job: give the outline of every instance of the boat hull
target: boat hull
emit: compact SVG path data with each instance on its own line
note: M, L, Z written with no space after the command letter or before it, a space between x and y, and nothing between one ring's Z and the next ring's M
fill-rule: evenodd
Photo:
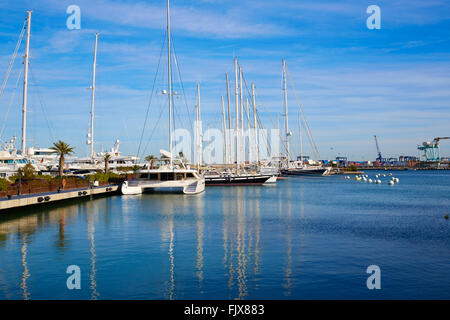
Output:
M205 177L205 182L206 186L241 186L262 185L272 177L269 175L257 175L253 176L249 175L250 176L231 176Z
M327 169L325 168L322 168L318 169L296 169L282 170L282 174L284 175L291 176L323 176L327 171Z
M204 179L193 181L161 181L163 182L131 180L123 182L121 189L122 194L127 195L132 195L141 194L147 192L177 192L187 194L196 194L204 192L205 188L205 183Z

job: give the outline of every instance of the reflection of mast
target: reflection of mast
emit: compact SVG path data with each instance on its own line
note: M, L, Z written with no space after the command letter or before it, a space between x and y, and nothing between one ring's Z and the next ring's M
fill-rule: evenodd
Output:
M30 276L28 269L26 260L27 252L26 236L24 234L22 237L22 245L21 250L22 258L21 260L23 268L22 277L22 281L20 287L23 291L22 295L24 300L29 300L30 296L30 294L28 290L26 282L27 280Z
M91 268L90 281L91 281L90 288L92 291L91 296L91 300L97 300L99 294L97 291L97 285L95 275L96 277L96 270L95 266L96 262L95 257L96 259L95 248L95 241L94 234L95 230L94 219L93 215L92 214L88 214L88 232L90 243L91 264Z
M232 238L233 232L233 226L230 220L232 213L232 207L226 205L227 203L226 201L222 201L223 207L223 214L224 218L223 225L223 238L224 256L223 260L224 268L227 268L227 261L228 263L228 276L229 274L228 284L229 292L231 292L233 285L234 280L233 277L233 236Z
M260 246L259 248L260 240L260 215L259 196L255 201L255 238L254 259L254 272L255 274L259 272L259 256ZM259 189L258 192L260 191Z
M292 216L290 201L286 201L286 246L287 250L286 253L287 257L285 273L285 280L286 282L284 286L286 290L285 295L287 296L291 296L292 280L291 276L292 272L292 254L291 231L291 214ZM289 188L287 191L287 198L290 199L291 197L291 192Z
M199 206L197 206L197 259L196 263L198 282L199 280L199 285L200 289L202 287L203 275L203 232L204 228L203 215L203 207Z
M174 259L173 250L174 246L173 239L174 241L173 222L173 218L171 215L171 218L168 223L169 227L170 242L169 243L169 250L168 255L169 253L170 271L170 283L168 291L169 299L173 301L175 283L174 280Z
M237 245L236 249L238 257L237 276L239 295L239 299L243 299L247 295L246 278L246 264L245 241L245 230L246 226L245 215L245 206L241 212L241 208L245 204L243 200L238 201L237 222L237 239L236 237ZM244 199L244 197L240 197L240 199Z

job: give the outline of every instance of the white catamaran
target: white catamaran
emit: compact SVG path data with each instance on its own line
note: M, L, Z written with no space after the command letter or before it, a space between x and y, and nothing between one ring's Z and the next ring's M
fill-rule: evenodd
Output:
M160 150L160 153L166 158L157 160L165 162L157 168L153 170L152 163L148 164L148 168L137 171L139 178L127 181L122 184L121 191L124 194L139 194L148 191L180 191L185 194L197 194L205 191L205 179L199 175L198 171L186 167L182 160L173 158L172 135L172 100L173 98L171 72L171 48L170 21L169 0L167 0L167 30L168 52L168 89L167 93L169 105L169 143L170 151Z

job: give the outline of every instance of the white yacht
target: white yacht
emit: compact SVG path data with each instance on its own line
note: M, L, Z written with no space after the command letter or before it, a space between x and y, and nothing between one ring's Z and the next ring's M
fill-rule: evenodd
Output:
M167 74L168 90L163 90L163 94L166 94L168 99L169 119L169 143L170 151L160 150L160 152L164 158L156 160L158 162L164 162L157 168L152 168L155 160L150 162L145 169L138 171L139 178L123 182L121 189L123 194L139 194L148 191L180 191L186 194L196 194L204 192L205 188L205 179L195 170L186 167L181 158L173 158L172 123L173 108L172 103L174 93L172 89L171 54L170 13L169 15L169 0L167 0L167 41L168 72Z
M89 171L100 171L104 170L105 166L105 157L107 154L111 156L108 162L109 170L113 172L119 173L120 168L129 168L134 166L138 162L139 158L135 156L125 156L121 155L119 150L120 146L120 141L116 140L114 147L112 147L110 151L106 152L100 152L95 155L94 158L88 157L82 157L78 158L68 159L68 169L74 172Z
M150 191L156 191L165 192L170 191L181 192L185 194L197 194L203 192L205 189L205 179L201 177L197 171L185 166L181 159L174 159L168 151L160 150L161 154L167 158L153 160L152 163L147 164L145 169L139 170L137 173L139 178L126 181L122 184L121 191L123 195L135 195ZM154 166L154 163L161 163L161 165Z
M9 152L5 150L0 150L0 178L7 178L11 176L16 175L19 168L24 167L27 162L27 160L21 156L13 155Z

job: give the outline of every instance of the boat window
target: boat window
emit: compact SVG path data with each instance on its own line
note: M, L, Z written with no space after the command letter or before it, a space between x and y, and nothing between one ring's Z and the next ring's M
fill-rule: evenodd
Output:
M184 174L182 173L176 173L176 180L183 180L184 178Z
M174 180L174 173L172 172L162 172L161 175L161 181L165 181Z
M187 178L194 178L194 177L193 173L188 173L186 174Z

